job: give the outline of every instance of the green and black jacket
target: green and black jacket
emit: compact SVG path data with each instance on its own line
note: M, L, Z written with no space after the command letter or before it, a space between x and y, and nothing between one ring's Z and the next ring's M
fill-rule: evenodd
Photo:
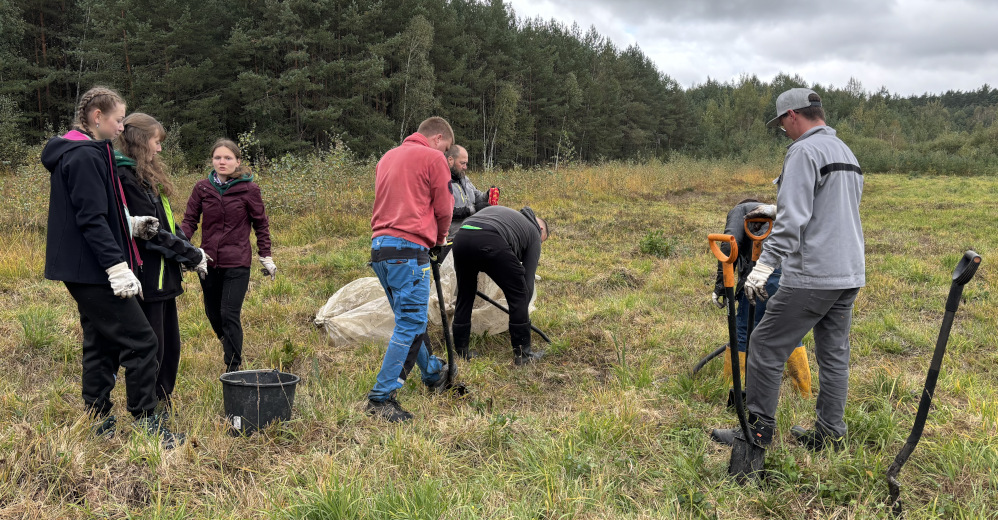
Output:
M130 214L134 216L154 216L159 219L160 229L156 236L149 240L136 239L144 266L138 276L142 284L145 302L162 301L178 297L183 291L180 264L193 268L201 261L201 252L188 241L174 221L173 215L168 199L148 184L139 178L135 170L135 161L116 151L115 158L118 172L128 205Z

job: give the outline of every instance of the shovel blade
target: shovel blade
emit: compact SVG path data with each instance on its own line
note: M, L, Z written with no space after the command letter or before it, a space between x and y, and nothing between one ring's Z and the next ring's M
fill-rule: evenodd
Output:
M737 435L734 440L728 471L729 475L735 478L738 483L742 485L759 480L764 476L764 471L765 449L756 444L749 442Z

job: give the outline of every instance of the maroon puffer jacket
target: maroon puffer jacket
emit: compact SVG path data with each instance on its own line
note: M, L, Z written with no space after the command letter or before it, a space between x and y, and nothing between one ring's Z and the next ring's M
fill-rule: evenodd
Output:
M202 225L201 247L212 260L208 265L219 268L248 267L252 266L252 253L249 238L251 226L255 230L259 257L271 256L271 244L269 232L269 221L258 185L249 177L237 181L222 194L206 177L196 184L188 201L181 227L186 236L193 238L200 219Z

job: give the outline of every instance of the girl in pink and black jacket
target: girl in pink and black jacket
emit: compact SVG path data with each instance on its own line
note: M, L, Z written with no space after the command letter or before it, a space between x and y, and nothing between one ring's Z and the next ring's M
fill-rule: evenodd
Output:
M201 248L209 257L207 274L201 282L206 314L215 333L222 343L226 371L238 371L242 363L243 334L240 317L242 304L248 287L252 254L249 236L251 229L256 233L259 260L267 274L274 279L277 269L272 259L268 219L260 190L248 168L242 165L242 156L237 144L228 139L219 139L212 148L212 173L195 185L189 199L181 227L185 236L192 237L201 221Z

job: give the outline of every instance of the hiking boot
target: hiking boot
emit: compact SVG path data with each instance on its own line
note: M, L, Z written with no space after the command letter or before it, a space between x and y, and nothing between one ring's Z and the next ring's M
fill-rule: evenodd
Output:
M176 433L170 430L166 424L167 420L162 414L152 414L136 419L136 426L149 434L159 436L162 447L166 450L171 450L182 445L185 441L186 437L185 433Z
M833 450L838 451L844 448L844 437L835 435L829 432L819 424L816 424L814 429L807 430L800 426L792 426L791 433L797 443L809 450L815 452L821 451L827 447L831 447Z
M764 447L769 446L772 442L774 429L756 420L750 414L749 421L752 436L757 443ZM713 429L711 432L711 439L715 442L729 446L733 445L736 438L740 439L744 439L742 431L740 427L725 429Z
M479 356L477 352L469 349L471 326L470 322L466 324L455 324L451 326L454 333L454 341L455 351L459 356L465 360L470 360Z
M514 364L517 366L533 363L541 359L544 354L544 350L533 351L528 347L524 347L519 354L514 356Z
M92 426L92 432L97 437L103 437L107 439L113 438L116 432L116 415L107 415L105 416L99 416L94 418L94 422Z
M369 400L366 409L367 413L373 416L379 417L384 419L391 423L396 423L411 420L414 416L409 412L403 409L394 397L394 395L383 401L379 401Z

